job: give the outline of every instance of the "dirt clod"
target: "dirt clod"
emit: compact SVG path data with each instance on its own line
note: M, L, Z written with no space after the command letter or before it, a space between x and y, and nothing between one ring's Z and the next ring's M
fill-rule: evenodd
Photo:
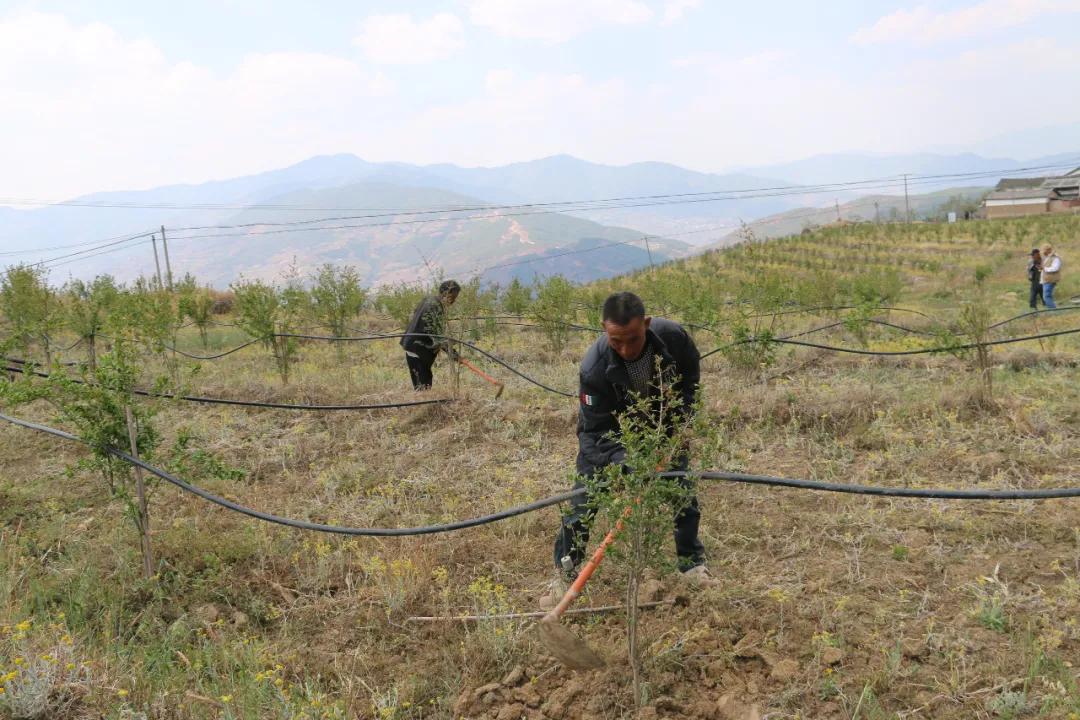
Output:
M524 705L517 703L514 704L506 705L502 707L497 716L497 720L520 720L521 717L526 714L526 709Z
M663 587L660 581L656 579L649 579L643 583L639 591L639 601L645 603L658 602L663 596Z
M841 648L833 647L828 647L823 650L821 658L823 663L827 665L836 665L843 661L845 654Z
M777 662L772 666L772 670L770 674L770 679L780 682L788 682L795 678L799 672L799 663L792 659L785 659Z
M514 689L511 693L511 697L515 700L531 708L536 708L540 706L542 699L535 687L531 683Z

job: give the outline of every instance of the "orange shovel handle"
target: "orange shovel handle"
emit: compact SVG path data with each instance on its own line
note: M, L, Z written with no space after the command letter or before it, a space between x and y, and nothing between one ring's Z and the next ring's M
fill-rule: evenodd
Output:
M562 616L566 610L581 594L586 584L604 557L609 546L613 543L616 536L623 528L623 519L630 515L632 507L627 507L622 516L616 523L613 529L607 533L594 553L582 568L578 575L558 604L545 616L544 620L555 620Z
M502 387L502 383L495 379L478 368L471 363L459 356L455 359L461 364L482 378L494 385Z

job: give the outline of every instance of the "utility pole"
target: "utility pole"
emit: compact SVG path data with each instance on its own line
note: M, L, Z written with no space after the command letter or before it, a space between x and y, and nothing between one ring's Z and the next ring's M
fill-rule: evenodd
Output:
M909 200L908 187L908 174L906 173L903 175L904 179L905 203L905 216L906 222L909 226L911 222L911 217Z
M644 240L648 255L649 259L650 268L652 269L656 266L654 266L653 258L650 245L648 236L644 236Z
M880 224L879 202L875 200L874 204L875 210L875 224Z
M837 221L839 223L841 220L840 208L839 207L838 199L835 200L835 205Z
M168 289L171 293L173 289L173 278L166 237L164 226L162 224L161 229L162 242L166 267L166 276Z
M159 289L163 288L162 278L159 257L157 249L156 236L152 235L151 237L154 255L156 270L156 276Z

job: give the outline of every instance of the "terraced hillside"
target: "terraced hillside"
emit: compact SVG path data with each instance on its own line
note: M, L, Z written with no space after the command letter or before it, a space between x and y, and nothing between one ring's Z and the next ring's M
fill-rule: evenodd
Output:
M0 442L0 717L219 718L739 718L868 718L1075 717L1080 711L1080 510L1079 499L979 501L879 497L701 480L702 534L719 587L699 590L658 566L645 594L662 604L641 614L647 695L636 709L626 662L624 613L581 615L570 625L609 661L604 670L573 674L547 654L528 619L417 621L418 616L491 615L538 610L550 576L550 543L560 518L555 507L452 533L406 537L354 537L285 528L231 512L164 483L151 482L149 510L154 573L142 578L138 533L99 469L78 467L95 456L78 444L2 422ZM598 303L610 289L637 289L653 309L686 322L703 354L702 401L710 428L693 449L695 467L888 488L1039 489L1080 486L1075 468L1080 456L1080 332L1080 314L1069 310L1025 316L1027 250L1051 241L1066 260L1060 305L1080 290L1069 269L1080 253L1080 217L952 225L852 225L733 248L582 288L553 281L531 291L466 286L452 332L544 385L576 397L577 363L594 336ZM471 517L556 494L571 484L578 400L545 390L468 349L465 356L508 386L500 399L475 375L440 359L431 396L452 403L377 410L289 410L141 397L135 400L145 460L240 505L306 521L357 527L410 527ZM268 347L259 342L212 361L176 356L167 345L195 356L214 356L251 339L228 313L214 316L203 341L167 294L129 288L142 314L116 311L111 340L98 337L98 373L57 365L44 371L100 381L113 368L135 366L135 385L194 396L304 405L414 401L397 341L372 336L396 333L418 290L400 287L369 298L346 343L297 338L287 386ZM74 386L12 372L2 386L3 413L80 432L99 403ZM618 605L624 598L623 573L616 557L603 565L578 606ZM87 352L65 319L48 328L56 361L86 362ZM44 347L7 316L8 357L42 359ZM300 315L277 328L326 336L318 319ZM125 326L139 360L114 359ZM148 306L174 325L154 335ZM854 350L920 354L862 355L785 342ZM985 343L1034 335L1038 339L999 345Z

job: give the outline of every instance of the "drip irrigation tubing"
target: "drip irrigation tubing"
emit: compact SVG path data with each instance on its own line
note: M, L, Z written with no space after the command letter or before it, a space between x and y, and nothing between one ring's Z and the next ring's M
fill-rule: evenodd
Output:
M492 523L562 503L587 494L587 489L579 488L486 515L445 523L403 528L366 528L331 525L289 518L246 507L197 487L176 476L113 447L104 447L105 451L162 479L189 493L232 511L268 522L303 530L354 536L410 536L450 532ZM673 471L659 474L663 477L687 477L747 484L883 497L961 500L1039 500L1080 497L1080 488L1068 488L988 490L968 489L939 489L872 486L786 478L719 471L689 472ZM75 442L89 444L77 436L58 429L0 413L0 419L17 426Z
M576 398L578 393L570 393L553 388L527 375L503 360L471 343L460 339L442 335L423 333L404 333L386 334L373 337L337 336L311 335L290 333L277 334L278 337L339 342L352 342L385 339L398 339L408 337L416 337L431 338L448 341L468 348L489 359L530 383L550 392L566 397Z
M980 343L970 343L950 346L901 351L875 351L824 345L795 340L776 338L767 341L772 343L796 345L835 352L853 354L883 356L900 356L939 353L974 349L980 347L987 347L1048 338L1071 334L1080 333L1080 328L1072 329L1014 338L1010 338Z
M214 360L222 358L239 351L259 342L260 338L255 338L229 350L217 354L206 356L202 356L184 351L172 346L165 346L167 350L174 352L184 357L196 360Z
M766 342L783 343L802 337L832 329L844 325L844 321L839 321L791 335L774 338L764 339L748 338L729 343L701 355L700 359L705 359L715 354L736 346L758 342ZM911 333L931 336L933 334L882 321L871 319L869 323L890 327Z
M144 397L178 400L207 404L214 404L273 409L319 411L346 411L391 409L450 403L453 399L445 398L387 403L351 404L317 405L236 400L232 399L162 393L138 389L132 389L132 394ZM48 378L50 374L36 371L31 372L19 367L6 367L5 370L22 374L30 374L37 377ZM70 379L79 384L85 384L83 380Z
M988 329L994 329L1021 319L1041 315L1047 313L1052 313L1075 310L1080 310L1080 306L1070 307L1049 308L1027 312L995 323L988 326Z
M217 505L241 514L268 522L303 530L354 536L410 536L450 532L491 523L538 510L565 502L585 493L585 489L572 490L533 502L509 508L487 515L442 524L403 528L367 528L339 526L288 518L243 506L195 486L164 470L156 467L115 448L106 447L105 451L158 477L185 491ZM88 444L80 438L67 432L0 413L0 419L21 427L52 435L67 440Z
M893 487L840 483L718 471L706 471L696 472L673 471L659 474L663 477L686 477L739 483L820 491L886 497L899 497L933 499L972 500L1035 500L1080 497L1080 488L1014 489L958 489Z

